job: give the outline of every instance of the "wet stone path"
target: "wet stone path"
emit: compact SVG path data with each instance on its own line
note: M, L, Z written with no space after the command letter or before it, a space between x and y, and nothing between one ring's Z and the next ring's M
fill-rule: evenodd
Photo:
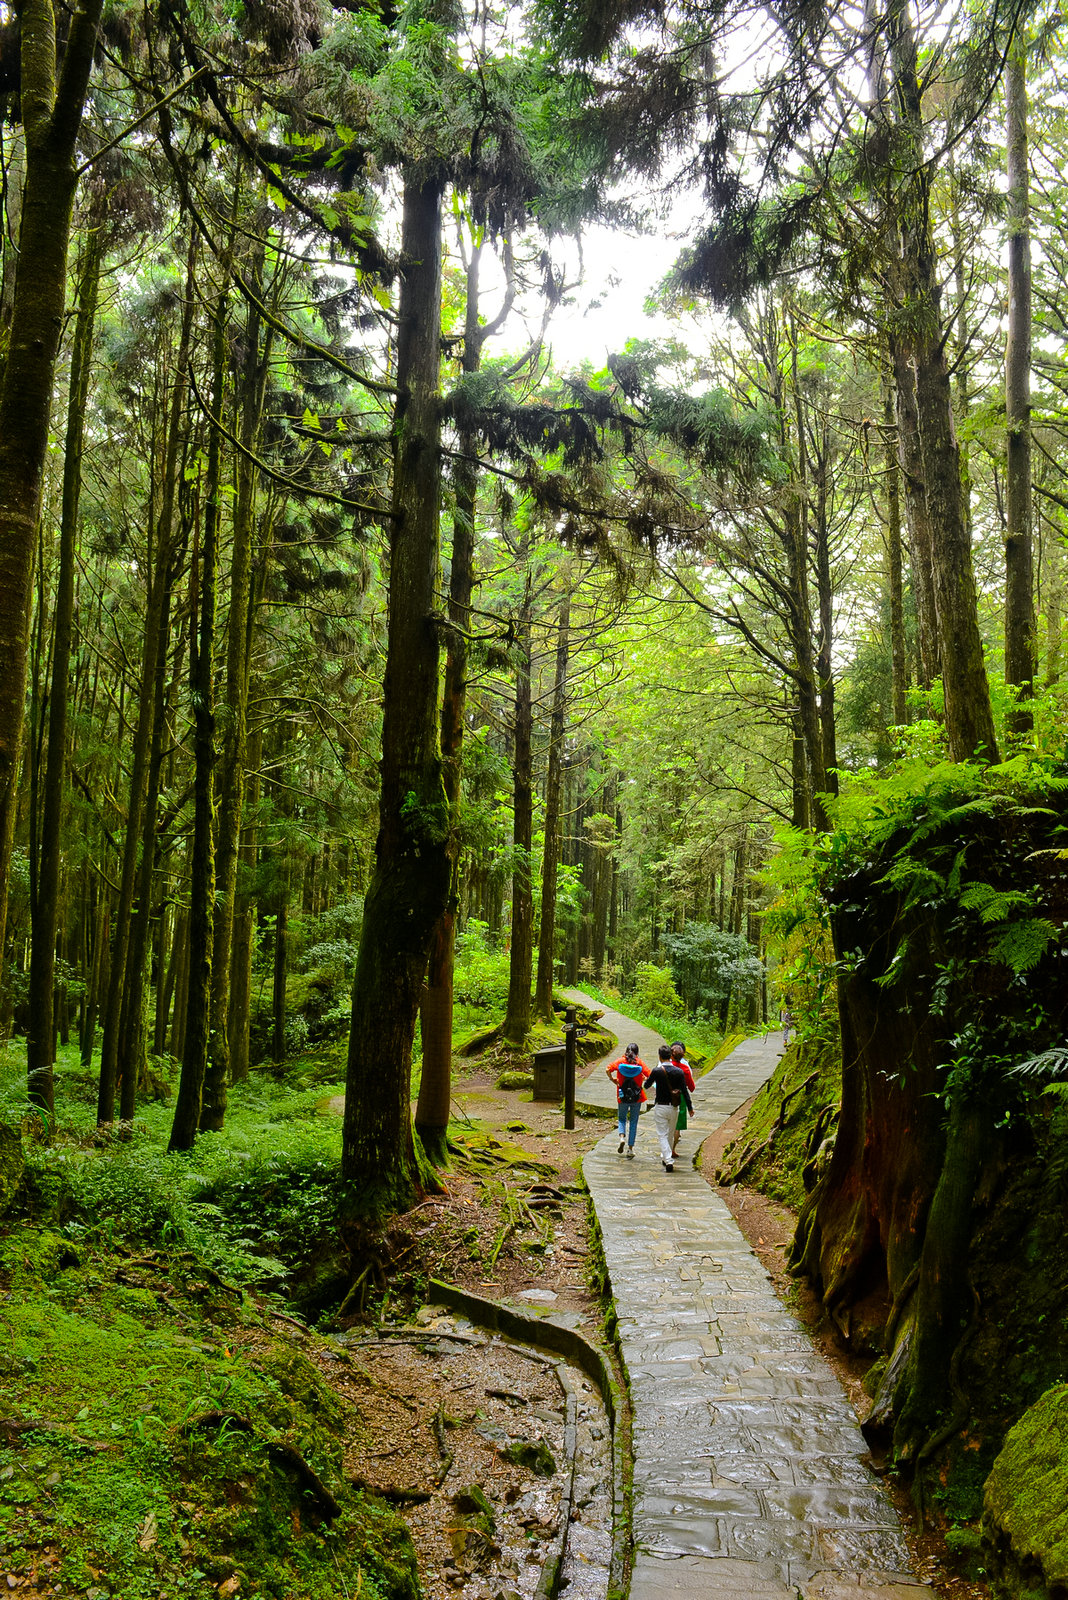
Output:
M617 1154L617 1135L609 1132L583 1162L601 1229L633 1407L633 1572L630 1600L658 1600L691 1595L710 1600L776 1600L782 1596L837 1600L868 1595L890 1600L917 1600L932 1593L909 1575L907 1551L895 1510L863 1460L867 1448L841 1386L794 1317L786 1310L724 1204L691 1165L696 1144L760 1087L775 1065L782 1037L777 1032L767 1040L749 1040L696 1086L696 1127L683 1134L682 1159L671 1175L662 1169L651 1117L642 1116L634 1160ZM579 1102L611 1106L611 1087L599 1062L577 1094ZM645 1030L607 1012L604 1025L640 1044L647 1064Z

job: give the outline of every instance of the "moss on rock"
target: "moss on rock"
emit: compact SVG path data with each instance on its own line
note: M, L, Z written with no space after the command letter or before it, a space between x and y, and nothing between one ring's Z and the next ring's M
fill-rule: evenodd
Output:
M1068 1384L1059 1384L1048 1390L1011 1429L987 1479L984 1493L983 1532L995 1556L995 1566L1006 1592L1016 1594L1026 1585L1059 1597L1068 1592Z

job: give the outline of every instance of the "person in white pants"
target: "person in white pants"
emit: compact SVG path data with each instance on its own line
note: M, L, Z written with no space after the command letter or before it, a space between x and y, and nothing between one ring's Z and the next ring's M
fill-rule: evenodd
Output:
M653 1111L654 1124L660 1145L662 1163L666 1171L674 1172L674 1140L679 1105L686 1086L685 1076L679 1067L674 1064L668 1046L660 1046L658 1066L647 1077L645 1088L656 1090Z

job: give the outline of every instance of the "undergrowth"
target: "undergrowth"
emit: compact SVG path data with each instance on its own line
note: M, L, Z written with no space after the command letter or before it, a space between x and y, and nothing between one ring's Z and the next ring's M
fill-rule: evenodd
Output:
M0 1559L17 1586L23 1579L54 1591L141 1600L165 1594L196 1600L239 1593L248 1600L361 1593L371 1600L417 1600L416 1562L404 1525L390 1508L355 1492L344 1477L344 1452L354 1422L299 1348L270 1325L257 1306L197 1263L71 1240L69 1234L22 1224L0 1233L0 1282L6 1338L0 1366Z

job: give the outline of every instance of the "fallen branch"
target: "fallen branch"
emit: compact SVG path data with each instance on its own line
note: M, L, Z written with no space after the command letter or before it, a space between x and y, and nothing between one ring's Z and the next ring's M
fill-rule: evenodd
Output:
M445 1435L445 1422L444 1401L440 1401L439 1405L433 1421L433 1430L443 1461L437 1480L437 1486L440 1488L453 1465L455 1453L449 1448Z
M270 1441L265 1444L269 1458L278 1465L295 1473L304 1491L315 1499L325 1520L332 1521L341 1514L342 1507L314 1470L294 1446L284 1441Z
M423 1504L429 1502L433 1496L427 1491L390 1485L377 1485L358 1475L349 1480L356 1489L397 1504Z

